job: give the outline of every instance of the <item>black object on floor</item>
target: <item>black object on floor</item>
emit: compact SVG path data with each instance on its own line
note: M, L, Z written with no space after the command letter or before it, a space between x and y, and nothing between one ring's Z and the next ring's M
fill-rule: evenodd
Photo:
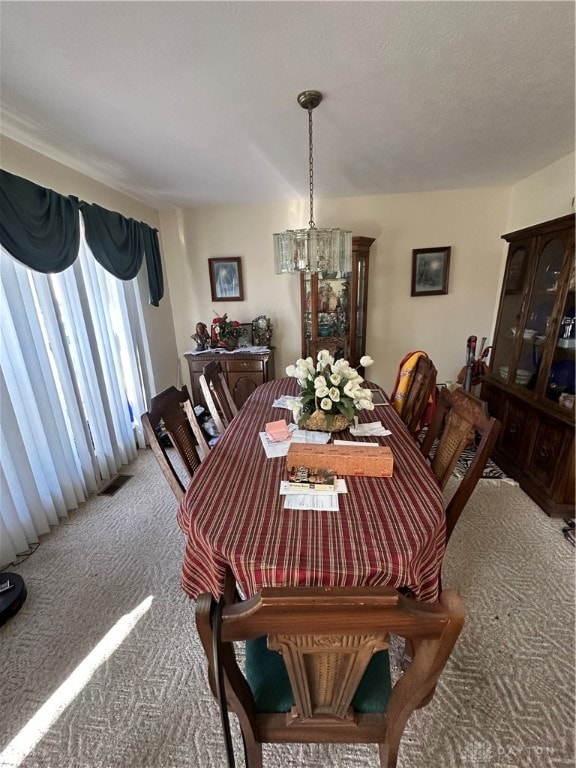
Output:
M99 491L97 495L113 495L134 475L129 475L119 474L109 483L103 488Z
M576 536L575 519L564 519L566 526L562 530L564 536L572 545L576 547Z
M26 599L27 595L27 591L23 578L17 574L13 573L3 572L0 576L0 626L19 611Z

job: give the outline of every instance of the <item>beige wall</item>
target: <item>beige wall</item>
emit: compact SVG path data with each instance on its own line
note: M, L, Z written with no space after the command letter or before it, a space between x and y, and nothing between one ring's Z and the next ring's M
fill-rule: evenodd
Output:
M159 228L160 223L157 211L135 200L5 137L1 137L1 164L3 169L65 195L74 195L88 202L93 203L146 223L155 228ZM148 287L146 270L144 266L138 277L138 281L149 342L156 392L176 382L178 369L178 356L176 348L172 311L170 300L169 283L165 275L165 295L158 308L148 305Z
M510 232L574 212L575 178L575 154L571 153L511 187L510 207L509 211L506 231Z
M367 351L376 361L369 375L388 389L392 388L399 361L409 351L423 347L435 361L440 381L454 379L464 363L466 338L471 334L489 336L498 288L503 252L500 237L505 230L509 199L509 188L481 189L326 200L317 202L315 219L319 226L343 226L358 234L377 238L371 249ZM173 303L177 344L180 354L194 346L190 336L197 321L209 323L214 314L226 311L233 318L245 323L263 312L274 318L278 376L300 354L299 287L298 277L273 274L272 233L307 223L307 202L258 205L203 207L160 216L164 238L175 246L166 248L167 271ZM412 248L449 245L452 249L448 296L410 297ZM211 302L207 259L218 256L242 256L245 302Z

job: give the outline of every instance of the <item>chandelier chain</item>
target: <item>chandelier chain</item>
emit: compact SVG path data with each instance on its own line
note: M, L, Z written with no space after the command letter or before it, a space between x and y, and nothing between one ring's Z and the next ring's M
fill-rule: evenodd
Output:
M313 174L313 128L312 107L308 107L309 125L309 175L310 197L310 217L309 226L311 229L315 229L313 206L313 195L314 191Z
M308 112L309 134L309 207L310 219L308 228L289 229L284 232L274 234L274 250L275 270L276 274L289 273L330 273L339 274L343 277L352 271L352 232L337 228L322 228L318 230L314 221L314 177L313 154L313 119L312 112L323 100L323 94L316 90L306 90L298 94L297 103Z

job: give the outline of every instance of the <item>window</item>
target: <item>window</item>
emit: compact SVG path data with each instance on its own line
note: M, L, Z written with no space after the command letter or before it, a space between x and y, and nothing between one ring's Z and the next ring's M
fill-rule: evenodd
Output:
M29 270L0 248L0 406L1 410L0 433L0 568L24 551L44 533L117 473L120 467L135 458L137 447L145 447L140 418L152 387L151 365L137 282L116 280L93 259L82 233L79 258L63 273L47 275Z

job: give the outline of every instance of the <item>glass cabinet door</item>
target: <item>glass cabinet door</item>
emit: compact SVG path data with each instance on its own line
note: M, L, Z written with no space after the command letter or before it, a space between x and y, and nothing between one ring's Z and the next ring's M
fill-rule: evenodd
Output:
M550 366L545 369L545 384L544 395L547 401L557 404L559 408L569 411L574 411L575 391L576 330L575 317L575 269L573 263L566 265L568 274L566 291L564 295L560 297L560 302L552 340L553 344Z
M350 273L340 273L304 273L302 277L303 293L303 355L315 358L319 349L326 348L333 354L339 352L344 355L349 355L348 337L350 326Z
M365 346L367 322L367 291L368 269L368 260L367 255L359 254L354 254L355 263L352 288L355 294L355 312L351 317L351 344L352 348L350 354L351 359L357 364L362 356L365 354Z
M318 351L326 348L331 354L347 358L352 366L357 367L361 356L365 354L367 319L367 303L369 252L374 239L362 236L352 237L352 268L350 272L345 271L310 273L301 272L301 306L302 356L316 358Z
M565 250L565 241L560 237L552 236L542 242L536 261L532 290L530 294L522 332L520 352L516 374L516 383L532 391L536 391L541 368L546 366L545 352L548 347L548 341L554 332L553 317L559 291Z
M524 370L522 365L517 366L516 361L520 352L520 341L524 335L523 319L525 315L525 308L529 283L530 241L520 242L513 245L508 259L498 326L498 334L494 341L492 374L503 381L509 383L517 381L516 368L522 369L518 377L524 381L527 375Z

